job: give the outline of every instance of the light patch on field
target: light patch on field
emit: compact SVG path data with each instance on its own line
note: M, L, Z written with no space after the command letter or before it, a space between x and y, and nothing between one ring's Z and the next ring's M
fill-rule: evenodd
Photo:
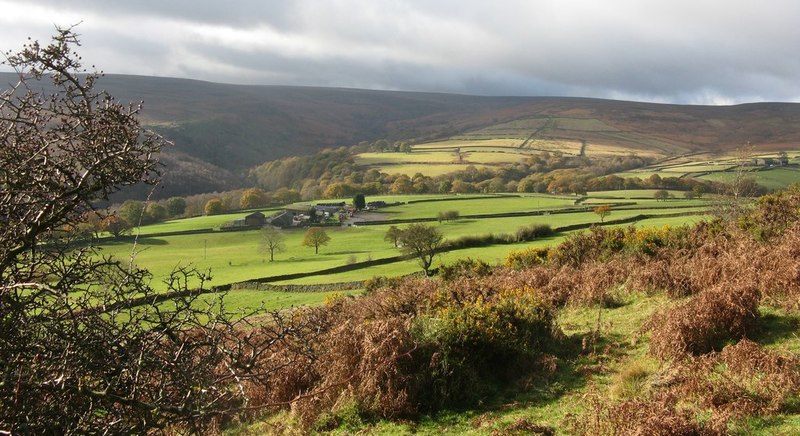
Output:
M414 176L417 173L432 177L443 175L465 170L467 167L472 166L479 168L486 167L486 165L456 164L401 164L397 165L390 165L375 167L380 171L389 174L404 174L410 177Z
M553 128L557 129L575 131L587 131L591 132L604 131L611 131L615 132L619 130L613 127L612 127L597 119L591 118L553 118Z
M520 146L523 141L517 138L492 138L490 139L470 140L456 139L418 144L411 146L415 151L418 150L435 149L448 148L452 149L459 148L484 147L501 147L516 148Z
M492 152L479 151L481 152L474 152L470 151L470 152L463 153L463 160L467 163L492 164L511 163L516 163L528 158L531 155L520 153Z
M568 140L535 139L530 141L526 144L526 148L534 150L541 150L553 152L557 150L566 154L579 155L581 150L582 144L580 141Z
M653 157L662 156L662 154L653 150L646 150L621 146L588 142L586 147L585 154L588 156L623 156L633 154L645 157Z
M388 164L430 163L445 163L456 162L458 158L456 153L448 151L437 151L423 152L417 151L412 153L389 152L383 153L362 153L355 156L355 161L356 165L364 166Z

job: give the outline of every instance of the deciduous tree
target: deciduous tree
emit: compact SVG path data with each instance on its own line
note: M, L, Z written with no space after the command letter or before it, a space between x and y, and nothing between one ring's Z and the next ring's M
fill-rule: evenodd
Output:
M167 200L166 204L166 208L169 216L174 217L180 216L184 214L186 210L187 204L185 199L181 197L172 197Z
M109 215L102 220L101 225L102 230L106 231L116 238L127 232L131 229L131 225L124 219L116 215Z
M274 254L277 252L282 252L286 249L285 242L285 236L281 231L271 226L265 226L261 232L261 241L259 251L263 254L269 254L269 258L270 262L274 261Z
M311 227L306 231L302 245L315 248L315 254L318 254L319 246L327 245L330 240L330 238L327 234L322 228L318 227Z
M181 268L168 278L165 289L155 290L150 285L152 276L129 263L122 263L85 244L73 244L72 233L60 231L82 222L84 215L123 187L156 180L157 154L165 144L161 138L140 128L137 118L139 106L121 105L107 94L93 89L98 75L83 70L73 50L78 41L71 29L59 30L51 44L44 46L32 41L17 54L7 53L7 62L18 74L19 82L0 94L0 303L0 434L146 434L161 432L204 434L254 405L247 392L248 382L268 379L277 369L258 357L270 355L277 343L305 343L304 334L314 331L273 312L271 322L260 327L249 324L247 313L230 316L218 298L209 305L196 300L205 290L205 275ZM292 360L296 349L281 357L281 366Z
M410 225L402 231L399 241L402 244L401 249L405 253L413 255L418 259L421 266L426 275L430 275L430 268L434 258L438 251L442 246L444 238L442 234L436 227L420 223L416 223Z
M207 201L204 207L204 211L205 215L215 215L222 214L225 210L224 204L221 199L215 198Z
M399 240L402 233L402 230L396 226L391 225L384 236L384 240L391 243L396 247L398 247Z
M594 209L594 213L598 215L600 218L601 223L604 222L605 217L606 217L611 214L611 209L609 205L602 205L600 206L599 206Z

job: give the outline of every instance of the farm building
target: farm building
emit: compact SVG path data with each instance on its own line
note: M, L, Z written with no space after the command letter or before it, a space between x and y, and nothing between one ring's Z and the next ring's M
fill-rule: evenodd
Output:
M281 228L290 227L294 224L295 213L291 211L283 211L269 218L267 221L272 226Z
M266 221L265 216L260 212L256 212L243 217L245 218L235 220L231 223L226 226L230 227L259 227L264 225Z
M244 218L244 226L263 226L266 220L264 214L260 212L255 212L248 215Z

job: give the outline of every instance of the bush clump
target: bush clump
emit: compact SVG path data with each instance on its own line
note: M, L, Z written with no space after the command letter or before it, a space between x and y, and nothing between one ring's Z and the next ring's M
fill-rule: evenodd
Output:
M539 293L531 289L524 288L503 291L486 297L479 295L460 303L441 293L442 298L437 299L431 312L415 320L411 334L420 342L423 356L418 400L427 401L427 408L458 407L473 403L495 389L498 383L507 381L520 375L520 371L532 371L532 363L553 344L555 337L554 311L542 299Z
M451 281L457 278L470 278L487 276L492 274L492 266L481 260L469 258L462 258L451 264L447 265L442 265L439 269L439 275L442 280L447 281Z
M663 359L677 359L690 355L697 355L721 348L721 343L726 340L743 338L757 319L760 294L756 287L726 282L702 291L687 302L676 307L656 313L648 323L651 333L650 354Z
M522 227L517 230L515 235L517 242L523 242L532 241L536 239L550 236L554 233L550 225L546 224L533 224L528 226Z

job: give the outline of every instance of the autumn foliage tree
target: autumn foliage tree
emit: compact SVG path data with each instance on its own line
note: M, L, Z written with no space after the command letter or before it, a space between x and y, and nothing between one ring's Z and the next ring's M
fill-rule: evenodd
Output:
M312 247L315 249L315 254L318 254L320 245L321 246L327 245L331 238L327 234L322 228L318 227L310 227L306 232L302 244L303 246Z
M611 214L611 207L608 205L602 205L595 208L594 208L593 212L599 216L600 218L601 224L607 216Z
M102 220L100 224L102 229L103 230L109 233L114 237L117 238L131 229L131 225L124 219L116 215L109 215Z
M204 207L204 211L205 215L215 215L222 214L225 210L225 206L223 202L219 198L209 199L206 203Z

